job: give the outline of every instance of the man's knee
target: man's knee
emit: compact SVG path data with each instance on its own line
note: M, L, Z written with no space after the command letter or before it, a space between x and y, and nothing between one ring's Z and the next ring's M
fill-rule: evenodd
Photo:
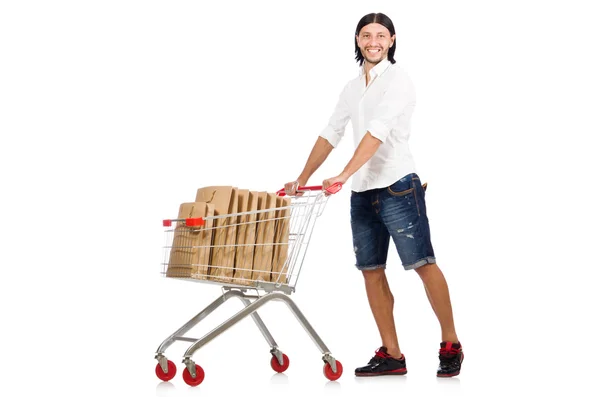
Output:
M415 272L423 279L427 278L428 277L439 269L435 263L431 264L426 264L415 269Z
M364 277L367 282L377 282L383 280L385 277L385 269L383 268L376 268L378 269L365 270L361 271Z

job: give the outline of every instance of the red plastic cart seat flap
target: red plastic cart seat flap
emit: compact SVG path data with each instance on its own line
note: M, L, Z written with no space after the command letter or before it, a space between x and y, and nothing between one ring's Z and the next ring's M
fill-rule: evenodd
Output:
M203 226L205 222L204 221L202 218L185 218L186 226L190 227L199 226Z

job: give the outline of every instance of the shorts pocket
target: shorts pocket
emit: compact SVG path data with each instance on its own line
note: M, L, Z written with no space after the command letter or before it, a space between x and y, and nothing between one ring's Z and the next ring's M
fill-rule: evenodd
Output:
M392 188L394 188L394 185L387 187L388 192L392 195L398 197L405 196L412 193L414 190L414 188L411 188L399 191L396 191Z

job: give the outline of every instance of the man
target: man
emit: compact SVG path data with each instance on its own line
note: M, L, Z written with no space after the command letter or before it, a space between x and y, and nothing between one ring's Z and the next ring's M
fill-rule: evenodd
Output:
M365 15L358 23L355 39L356 59L361 66L361 74L344 87L328 125L321 133L311 152L304 169L296 181L287 183L285 187L287 194L296 196L298 186L306 185L310 177L322 164L342 138L348 121L352 120L356 149L354 154L342 173L323 182L323 189L337 183L345 184L353 176L351 192L351 224L357 268L362 271L369 303L381 337L382 345L368 364L355 370L355 376L402 375L407 373L405 358L399 346L393 314L394 299L386 279L385 270L390 237L392 238L405 270L415 270L423 281L426 294L440 323L442 340L439 351L440 364L436 376L449 377L459 375L464 355L455 330L448 287L442 272L437 265L431 242L425 202L425 185L421 184L408 144L410 133L410 119L415 106L415 92L411 81L404 71L395 64L395 31L392 21L382 13Z

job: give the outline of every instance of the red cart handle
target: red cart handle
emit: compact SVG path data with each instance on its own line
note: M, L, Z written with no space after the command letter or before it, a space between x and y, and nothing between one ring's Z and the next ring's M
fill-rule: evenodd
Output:
M330 194L334 194L340 191L342 187L342 183L338 182L329 187L324 191ZM296 191L319 191L323 190L323 186L304 186L302 187L298 187L297 186ZM277 192L277 195L281 197L286 195L285 190L286 189L282 189Z

